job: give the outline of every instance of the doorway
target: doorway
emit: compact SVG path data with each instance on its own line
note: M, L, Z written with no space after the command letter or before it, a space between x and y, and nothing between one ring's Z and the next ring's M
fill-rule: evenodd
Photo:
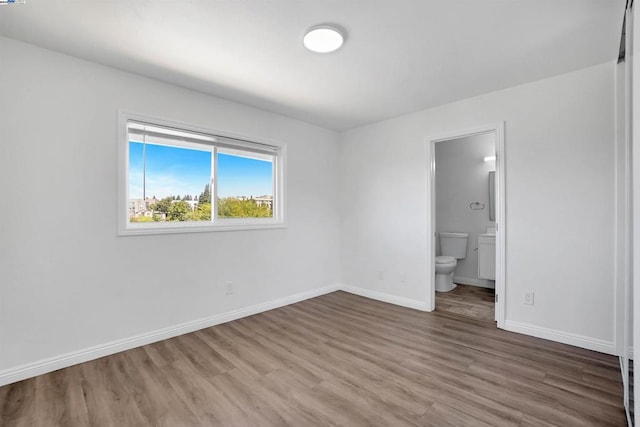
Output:
M445 231L460 232L468 235L466 254L471 254L467 263L460 257L461 273L478 270L478 274L473 278L456 277L455 282L461 282L460 290L456 293L472 295L477 293L471 286L484 286L491 282L481 277L495 277L495 287L494 318L499 328L504 328L505 314L505 240L506 233L505 208L505 196L504 122L453 132L428 139L428 197L429 213L428 224L430 240L429 245L429 258L431 265L430 279L427 288L427 306L432 310L436 309L436 288L442 290L443 282L440 276L436 285L436 256L440 254L438 234L439 230L437 220L438 216L437 193L443 189L436 189L436 147L439 153L445 152L444 147L450 148L455 157L455 151L453 142L493 140L493 149L482 156L475 150L476 162L493 162L493 173L483 175L482 184L486 190L481 197L472 197L467 200L459 195L452 194L445 199L453 199L453 205L458 211L467 210L467 218L486 216L486 230L478 231L478 224L476 219L475 228L470 234L460 229ZM485 244L488 238L491 243L495 240L495 260L487 261ZM450 215L441 209L440 216L444 218ZM484 257L477 255L483 246ZM452 222L443 221L446 228ZM452 180L458 177L452 172ZM445 180L441 171L440 180Z

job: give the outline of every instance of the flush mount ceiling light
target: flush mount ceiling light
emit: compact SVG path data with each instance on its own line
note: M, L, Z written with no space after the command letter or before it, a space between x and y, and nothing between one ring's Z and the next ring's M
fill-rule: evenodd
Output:
M337 50L343 45L345 38L345 31L338 26L331 24L322 24L310 28L306 33L303 39L304 46L310 51L318 53L329 53Z

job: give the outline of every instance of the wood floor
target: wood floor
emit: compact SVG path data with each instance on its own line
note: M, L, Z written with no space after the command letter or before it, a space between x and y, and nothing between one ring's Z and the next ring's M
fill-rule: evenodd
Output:
M444 312L426 313L366 299L340 291L324 296L54 372L0 388L0 425L5 426L315 426L333 425L354 426L503 426L626 426L622 403L622 391L618 360L614 357L496 329L494 324Z
M436 292L436 311L441 312L469 317L481 321L494 321L495 290L487 288L458 284L454 289L448 292Z

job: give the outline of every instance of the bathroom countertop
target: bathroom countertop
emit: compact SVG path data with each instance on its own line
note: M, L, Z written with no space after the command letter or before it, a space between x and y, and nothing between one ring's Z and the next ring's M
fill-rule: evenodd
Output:
M478 237L494 237L497 235L494 233L483 233L478 235L480 236Z

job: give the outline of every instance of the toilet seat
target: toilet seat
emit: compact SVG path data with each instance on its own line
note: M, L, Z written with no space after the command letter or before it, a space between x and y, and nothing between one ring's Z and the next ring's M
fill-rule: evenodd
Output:
M435 263L438 264L448 264L456 262L456 258L449 256L439 256L435 258Z

